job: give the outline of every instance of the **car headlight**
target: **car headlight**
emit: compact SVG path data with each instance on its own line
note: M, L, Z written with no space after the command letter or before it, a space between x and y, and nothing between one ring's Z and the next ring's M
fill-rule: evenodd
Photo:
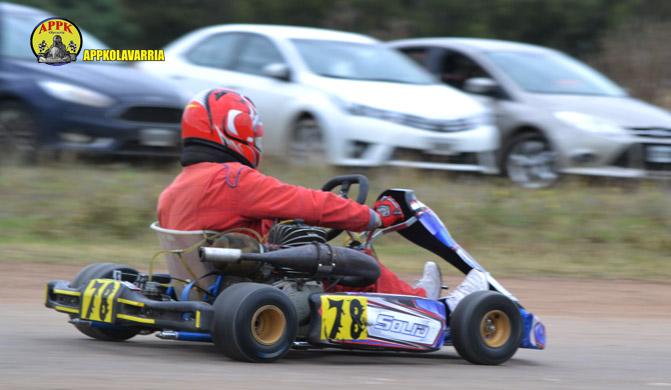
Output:
M495 120L494 115L490 112L484 112L482 113L474 116L468 119L474 127L483 126L491 126L495 124Z
M96 107L107 107L114 104L114 99L101 93L82 87L77 86L72 84L54 81L41 81L37 83L46 93L55 98L61 100L74 103Z
M589 132L595 133L606 136L622 136L626 135L626 131L620 126L614 122L601 118L577 112L567 111L554 112L555 117L567 124Z

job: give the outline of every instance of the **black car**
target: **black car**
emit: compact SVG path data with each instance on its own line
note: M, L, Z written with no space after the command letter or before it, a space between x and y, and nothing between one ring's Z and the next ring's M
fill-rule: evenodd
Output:
M179 143L179 128L183 99L173 87L123 63L86 63L79 61L60 66L38 63L30 48L30 36L36 24L52 16L38 9L0 2L0 152L3 156L15 152L26 155L37 149L71 150L89 153L157 155L177 153ZM104 44L83 30L83 48L106 48Z

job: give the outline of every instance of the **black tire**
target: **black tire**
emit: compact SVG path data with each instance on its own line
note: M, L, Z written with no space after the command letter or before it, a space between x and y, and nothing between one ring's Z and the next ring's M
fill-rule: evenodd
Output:
M545 188L554 185L559 178L554 151L548 140L541 134L537 132L526 132L513 137L505 145L500 163L501 170L513 183L526 188L534 189ZM518 161L522 159L526 160L524 162Z
M94 263L83 268L70 283L70 287L75 288L81 288L86 286L90 280L100 278L112 278L114 270L120 270L122 273L122 280L129 281L134 281L138 271L128 266L119 264L109 263ZM105 341L123 341L131 338L137 335L141 329L126 327L117 329L95 328L81 324L73 325L82 333L92 338Z
M235 360L251 362L272 362L284 356L292 345L296 336L297 326L297 318L296 311L291 301L284 293L277 289L266 285L254 283L240 283L232 286L223 291L214 302L214 315L212 335L215 346L227 356Z
M326 152L323 133L317 121L313 117L305 116L296 121L292 134L292 139L288 149L291 163L298 165L321 165L325 164L326 158Z
M478 291L467 296L458 304L450 319L450 324L453 342L455 348L461 357L474 364L491 365L496 365L504 363L512 357L519 347L522 335L522 320L517 307L511 300L502 294L492 291ZM494 329L488 326L494 324Z
M31 164L37 162L38 148L37 136L39 128L35 117L25 105L16 101L8 101L0 103L0 159L12 162L27 163Z

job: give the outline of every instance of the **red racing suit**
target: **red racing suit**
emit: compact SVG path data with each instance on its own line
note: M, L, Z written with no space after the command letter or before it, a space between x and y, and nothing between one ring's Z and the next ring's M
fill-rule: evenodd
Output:
M158 220L161 227L178 230L208 230L223 231L235 228L249 228L264 236L275 219L302 219L306 224L355 231L363 231L372 228L373 212L369 207L338 196L334 193L314 190L287 184L237 162L225 163L202 162L185 167L172 183L161 193L158 204ZM347 291L363 291L426 296L424 289L412 287L380 263L381 275L375 284L362 289L347 288ZM336 291L345 291L344 286L336 286Z

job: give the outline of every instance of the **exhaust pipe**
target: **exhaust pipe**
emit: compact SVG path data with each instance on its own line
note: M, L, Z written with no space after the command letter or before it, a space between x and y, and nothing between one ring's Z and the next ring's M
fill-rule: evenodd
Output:
M206 262L224 264L232 264L247 261L262 262L304 273L312 277L318 278L329 277L342 279L337 283L349 286L356 287L366 286L375 283L380 274L380 269L376 260L370 256L356 250L319 243L314 243L306 245L283 249L265 253L243 253L240 249L207 247L200 248L199 252L201 261Z

